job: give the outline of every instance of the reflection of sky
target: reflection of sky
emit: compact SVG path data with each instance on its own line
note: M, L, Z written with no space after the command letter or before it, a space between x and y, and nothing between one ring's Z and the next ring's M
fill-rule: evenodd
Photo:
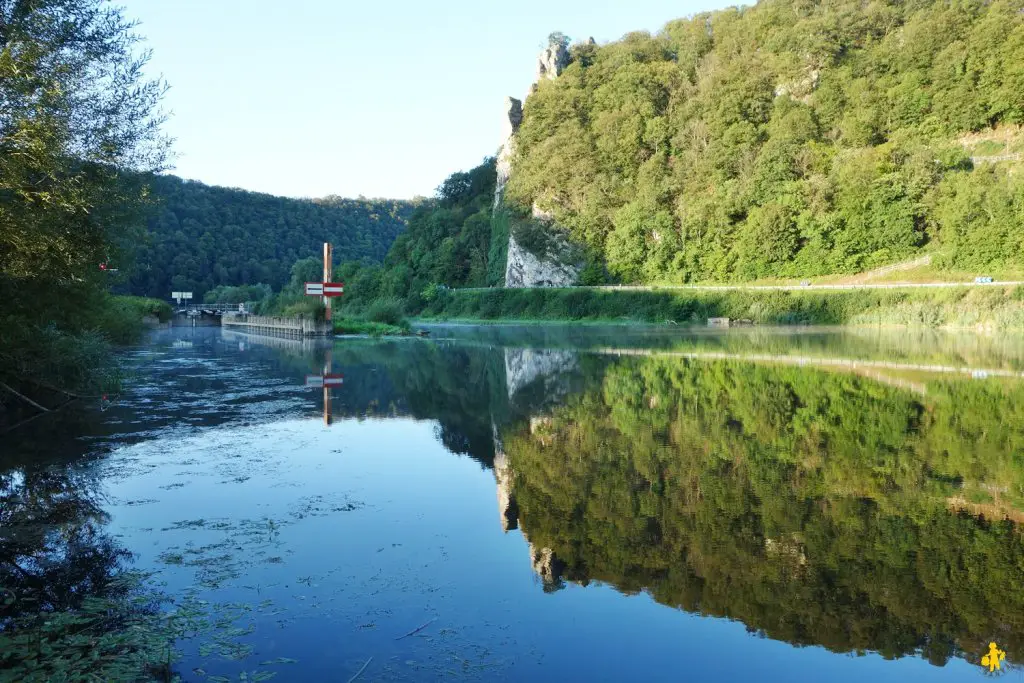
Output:
M351 675L371 655L378 664L418 679L429 678L464 659L486 679L537 680L677 680L744 677L753 680L960 680L981 670L958 659L941 669L911 657L889 662L875 655L859 657L829 653L822 648L800 648L748 634L741 623L695 616L657 604L646 596L626 597L608 586L569 587L547 595L530 567L527 543L518 532L500 532L493 475L473 461L448 454L434 439L431 423L400 419L338 422L328 430L315 420L291 420L243 428L228 428L170 443L159 440L126 448L110 457L107 492L117 501L113 526L138 553L141 567L162 566L156 559L163 552L216 543L234 535L227 531L158 531L184 520L206 519L206 525L268 518L278 520L280 532L276 542L240 540L229 552L242 574L204 596L214 601L272 601L287 612L260 620L254 637L260 661L282 656L300 660L282 673L299 680L334 680L339 671ZM162 576L174 591L195 581L193 568L169 567ZM394 638L436 617L437 621L417 636L398 641Z
M519 531L501 532L494 475L474 460L451 454L438 442L433 421L340 419L329 429L319 419L320 392L302 389L303 373L316 371L322 361L322 348L303 348L289 361L288 350L220 342L219 331L173 331L158 337L159 351L139 353L142 375L107 418L105 443L115 449L95 466L110 502L112 532L138 556L138 567L157 570L172 594L197 585L204 600L254 604L255 632L245 639L257 649L242 665L201 659L192 648L181 669L185 673L200 665L209 673L231 676L262 661L289 656L299 663L278 666L279 680L347 680L372 656L363 680L463 678L486 680L691 680L852 681L963 680L982 675L981 667L956 658L940 669L913 657L889 662L876 655L833 654L820 647L801 648L749 634L742 623L696 616L596 584L547 593L531 569L527 543ZM119 446L118 429L145 440ZM432 619L437 619L414 637L395 639ZM172 344L186 334L192 346Z

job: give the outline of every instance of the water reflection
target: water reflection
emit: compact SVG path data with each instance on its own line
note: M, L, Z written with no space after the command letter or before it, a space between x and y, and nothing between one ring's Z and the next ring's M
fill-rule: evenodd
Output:
M495 471L500 529L521 531L529 541L529 560L546 592L597 581L691 612L740 620L752 630L796 645L822 645L836 652L877 651L890 658L919 653L935 664L980 651L994 637L1013 655L1024 652L1024 543L1015 523L1024 520L1024 386L1013 347L972 343L967 350L946 338L942 347L882 334L865 346L862 333L789 337L772 333L648 338L647 348L620 348L592 335L586 348L537 348L536 329L505 347L494 330L469 329L470 341L353 343L335 347L339 366L385 373L390 387L389 409L381 411L379 384L358 381L333 400L342 414L410 415L438 421L437 436L451 452L470 454Z
M132 388L106 411L70 413L79 440L43 424L5 444L0 477L0 581L19 582L59 607L63 596L89 594L135 553L141 565L159 568L172 590L197 584L212 599L268 603L248 640L263 658L303 656L293 675L309 680L346 679L373 654L383 668L367 669L367 679L448 678L452 652L436 645L457 632L458 656L474 648L478 678L678 678L678 647L704 651L711 636L753 649L718 629L730 619L772 642L945 664L912 671L928 678L977 661L992 640L1016 663L1024 656L1024 474L1024 354L1019 340L864 331L760 330L719 333L585 328L555 329L433 328L431 340L345 340L336 344L204 330L163 333L129 355L136 372ZM748 654L762 671L775 663L795 675L811 655L807 650ZM629 641L651 663L612 664L612 653ZM829 678L866 671L846 657L827 660ZM436 616L437 631L398 641L395 637ZM871 675L909 671L889 662ZM34 588L16 566L46 580ZM199 652L185 662L213 671ZM113 513L121 540L108 533Z
M737 362L661 358L628 360L610 365L593 387L501 433L503 452L495 467L502 524L514 506L519 525L531 543L531 560L548 588L564 579L585 585L597 579L628 593L644 591L661 603L704 614L733 618L770 637L801 645L823 645L835 651L875 650L890 658L920 652L937 665L957 654L979 652L994 638L1012 653L1024 651L1023 540L1014 523L1023 511L1021 459L1024 450L1024 386L1020 383L922 380L926 394L862 377L803 368L758 366Z

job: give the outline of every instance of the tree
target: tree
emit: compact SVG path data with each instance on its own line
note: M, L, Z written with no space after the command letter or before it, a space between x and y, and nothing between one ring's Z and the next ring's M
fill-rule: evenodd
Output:
M118 181L119 170L160 171L166 160L169 141L159 131L163 117L157 107L165 86L161 81L145 79L141 73L149 54L138 52L134 25L103 0L3 0L0 5L0 258L7 278L51 277L66 281L96 268L125 226L126 202L143 199L138 188Z
M169 140L159 132L163 117L158 107L165 85L142 75L149 54L139 51L133 23L124 18L120 9L102 0L0 0L0 300L4 301L4 313L0 318L0 375L17 378L44 371L57 375L75 363L93 369L95 358L55 351L62 342L73 350L81 346L67 341L95 327L103 316L104 294L111 275L99 269L99 264L114 261L140 221L147 194L139 172L162 170L167 160Z

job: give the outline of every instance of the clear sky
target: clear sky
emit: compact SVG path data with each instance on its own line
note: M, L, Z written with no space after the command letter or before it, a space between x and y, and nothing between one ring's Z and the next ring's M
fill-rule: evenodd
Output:
M712 0L286 0L119 0L154 53L148 70L152 76L162 74L171 86L164 105L173 114L166 131L176 139L175 174L209 183L297 197L330 195L406 198L431 194L449 173L470 168L497 150L505 96L522 97L533 79L536 58L549 33L558 29L575 40L590 37L605 43L633 30L657 31L669 20L736 3Z

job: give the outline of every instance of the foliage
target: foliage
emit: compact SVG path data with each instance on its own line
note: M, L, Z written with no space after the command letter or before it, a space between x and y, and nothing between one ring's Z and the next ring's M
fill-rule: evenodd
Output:
M159 322L168 322L173 315L173 310L167 302L157 299L126 296L110 296L104 309L97 319L97 328L107 340L119 344L126 344L138 341L144 331L144 318L152 318Z
M504 244L507 240L507 228L492 226L491 214L495 183L495 159L487 159L479 166L467 172L455 172L439 187L435 198L418 206L412 213L407 230L396 239L381 266L352 262L343 263L336 271L336 276L347 284L343 305L353 312L360 311L382 296L403 299L415 305L428 285L441 284L452 287L481 286L496 280L504 281Z
M552 288L548 289L496 289L447 292L445 297L436 297L411 312L427 317L463 319L562 320L619 320L705 324L708 318L722 317L762 324L882 324L939 327L958 327L1024 330L1024 307L1014 290L972 288L832 291L821 292L736 290L728 291L705 291L680 289Z
M147 192L137 173L161 170L166 157L167 141L158 131L162 117L157 107L164 85L141 75L147 55L137 51L139 38L119 9L101 0L41 0L37 2L0 2L0 297L5 304L0 320L0 375L9 381L46 379L73 387L106 382L112 370L97 329L113 327L115 336L123 336L118 302L109 302L104 292L114 273L100 269L99 264L115 261L136 232Z
M366 319L372 322L382 323L395 326L399 326L407 323L405 319L403 302L396 298L382 298L376 300L369 305L364 315Z
M404 325L347 318L334 321L334 330L336 334L353 335L366 335L375 337L384 336L403 336L409 334L408 324L403 321Z
M263 283L254 285L242 285L238 286L220 285L206 292L203 298L204 303L239 303L260 302L272 296L273 292L269 285Z
M738 281L764 277L856 272L909 257L922 250L940 250L944 268L982 269L1021 265L1024 251L1024 187L1013 159L975 166L959 141L965 132L1008 129L1024 121L1024 9L1019 0L938 3L837 1L820 3L763 0L752 7L732 8L671 22L656 36L637 31L607 45L578 44L571 47L572 62L557 79L542 81L526 101L507 196L511 203L544 209L606 263L611 274L625 282Z
M264 283L277 290L289 281L289 266L301 258L322 254L322 243L332 242L336 259L380 261L404 228L413 208L412 202L331 197L320 199L294 199L207 185L170 176L148 177L156 207L149 221L147 238L136 246L132 271L126 286L133 293L166 298L173 291L193 291L197 299L216 287ZM322 269L313 279L322 280Z

